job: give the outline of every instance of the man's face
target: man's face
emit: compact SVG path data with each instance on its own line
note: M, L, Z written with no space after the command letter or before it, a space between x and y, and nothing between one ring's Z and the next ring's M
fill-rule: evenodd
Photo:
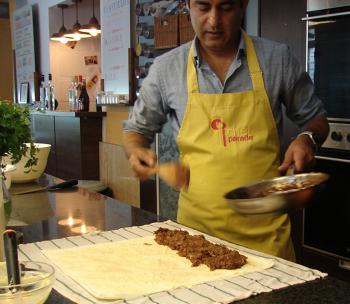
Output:
M192 24L195 32L200 41L202 47L209 50L222 52L223 51L230 51L235 45L239 36L240 26L248 0L190 0L190 11Z

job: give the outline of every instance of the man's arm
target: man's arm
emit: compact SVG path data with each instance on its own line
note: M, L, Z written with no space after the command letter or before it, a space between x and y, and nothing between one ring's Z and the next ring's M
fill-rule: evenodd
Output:
M287 150L285 154L284 160L278 169L281 173L285 173L290 166L294 166L295 173L309 171L312 167L315 161L314 157L318 147L320 147L323 143L327 137L329 132L329 125L326 117L322 115L323 116L317 116L307 123L303 130L312 132L315 142L316 140L317 147L308 135L302 134L298 136L292 141Z
M124 131L123 136L123 143L124 149L129 160L130 165L136 176L137 176L142 180L146 179L155 172L151 169L156 165L156 155L153 150L150 149L150 144L148 140L142 135L138 133L130 131Z

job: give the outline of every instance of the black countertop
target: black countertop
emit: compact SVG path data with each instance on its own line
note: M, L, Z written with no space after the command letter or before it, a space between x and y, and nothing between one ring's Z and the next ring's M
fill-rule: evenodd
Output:
M102 195L79 187L53 192L45 191L21 195L12 195L12 214L7 226L23 233L23 242L26 243L59 238L81 234L72 231L70 226L62 225L62 221L66 221L69 217L80 218L87 227L93 227L98 230L109 230L138 225L142 225L165 220L154 214ZM293 303L301 304L324 303L350 303L350 282L341 281L331 277L293 286L275 291L258 295L235 303L252 304ZM72 304L70 300L66 299L53 289L46 303L51 304ZM37 187L37 184L12 184L11 192ZM45 175L38 182L43 185L50 185L61 180Z

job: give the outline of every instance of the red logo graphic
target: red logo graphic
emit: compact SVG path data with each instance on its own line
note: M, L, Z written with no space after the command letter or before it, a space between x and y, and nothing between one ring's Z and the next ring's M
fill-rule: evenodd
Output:
M211 122L210 127L215 131L219 131L222 139L223 144L226 148L227 144L228 144L240 142L245 142L252 141L254 136L249 134L249 128L247 127L243 128L239 130L232 128L227 128L226 123L224 122L219 118L214 118Z

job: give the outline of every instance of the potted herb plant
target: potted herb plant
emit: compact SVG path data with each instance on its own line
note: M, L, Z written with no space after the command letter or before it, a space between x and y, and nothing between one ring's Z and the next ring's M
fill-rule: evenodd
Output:
M37 150L32 141L30 126L30 115L28 107L19 105L14 105L7 101L0 101L0 159L2 175L1 181L4 198L5 216L8 219L11 208L11 203L8 197L8 191L4 184L4 177L3 170L6 165L2 163L2 158L7 155L10 155L13 163L18 162L26 153L29 157L25 167L28 168L28 172L36 165L38 160L36 156ZM26 143L29 143L29 149Z

